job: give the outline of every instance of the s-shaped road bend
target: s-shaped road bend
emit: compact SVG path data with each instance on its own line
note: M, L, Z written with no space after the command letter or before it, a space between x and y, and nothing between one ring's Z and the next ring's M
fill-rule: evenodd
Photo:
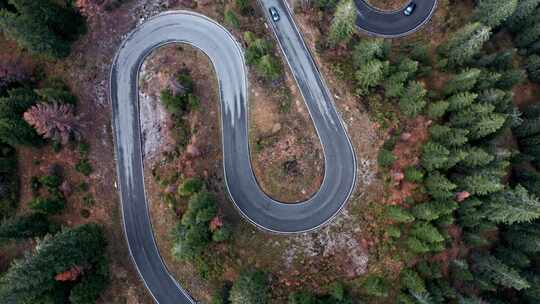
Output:
M285 234L305 232L319 228L333 219L345 205L355 186L356 174L356 158L348 136L334 105L331 95L303 39L294 22L288 7L282 0L260 0L268 20L268 7L277 7L283 18L271 26L307 105L323 148L325 160L325 174L321 187L315 195L306 201L295 204L286 204L273 200L262 191L256 181L251 166L248 139L248 90L247 75L242 48L231 34L216 22L202 15L187 11L176 11L164 13L150 19L130 33L116 54L110 76L110 94L113 112L113 125L120 197L122 205L123 225L131 256L142 279L156 302L162 304L196 303L168 272L156 246L149 214L144 183L143 159L138 94L139 70L146 57L157 48L170 43L187 43L199 49L207 55L212 62L219 81L224 172L227 190L233 203L243 217L259 228L269 232Z

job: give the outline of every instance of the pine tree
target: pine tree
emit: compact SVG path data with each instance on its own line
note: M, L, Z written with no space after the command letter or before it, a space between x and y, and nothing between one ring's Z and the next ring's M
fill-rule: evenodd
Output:
M482 70L482 71L479 77L476 85L475 88L476 91L480 91L490 89L496 87L501 79L502 79L502 74L498 72L495 72L487 70Z
M383 39L375 38L367 38L361 40L354 48L352 54L353 65L358 68L374 59L385 60L384 43L385 43Z
M386 213L389 218L394 221L400 223L409 223L414 221L414 218L410 212L401 207L397 206L389 206Z
M483 149L479 147L471 147L467 149L467 155L461 162L461 164L467 167L481 167L485 166L494 160L495 158L493 155L487 152Z
M0 11L0 27L6 35L15 40L22 47L27 49L33 53L58 58L64 57L69 54L70 44L80 34L84 31L84 20L79 14L75 12L71 6L61 6L53 1L9 0L9 4L16 10L10 11L5 9Z
M449 104L449 106L448 110L456 112L454 111L462 110L469 106L473 104L478 96L478 95L473 93L467 92L463 92L465 93L459 93L450 97L448 100Z
M450 124L455 127L464 128L470 131L468 138L474 140L483 138L496 132L503 127L506 121L506 115L498 113L494 113L495 106L488 104L473 104L467 108L453 114L450 118Z
M497 27L513 14L516 10L518 2L517 0L507 0L502 2L498 0L480 0L474 12L474 19L488 26L493 27Z
M435 119L443 117L448 109L450 104L446 101L436 101L438 102L430 103L428 106L426 113L428 117Z
M540 0L520 0L513 14L509 18L507 22L511 30L516 31L523 29L523 24L526 19L534 13L536 7L540 4Z
M0 141L8 144L14 146L21 144L28 145L33 145L40 142L40 138L33 128L24 121L22 117L24 112L36 102L38 97L33 91L27 88L15 88L17 89L12 89L7 92L8 96L0 98Z
M28 215L15 216L3 222L0 226L0 239L19 239L43 236L49 232L49 228L50 224L46 217L40 214L32 214Z
M457 128L453 128L443 125L436 124L431 126L429 130L432 139L448 147L456 147L464 145L468 140L467 136L470 131L462 129Z
M511 247L527 254L537 255L540 251L540 225L537 223L530 224L519 224L511 225L508 230L503 233L503 237L505 241L511 245Z
M410 230L410 234L420 240L430 243L436 243L443 242L444 238L437 229L431 224L427 222L415 222Z
M523 138L535 135L540 134L540 115L539 117L532 119L525 119L523 123L518 127L513 130L513 131L517 137Z
M462 189L474 195L485 195L496 192L501 191L504 187L496 177L490 176L486 174L479 173L475 173L467 176L456 178L456 180L459 184Z
M485 103L490 104L498 108L506 108L512 101L512 95L510 92L506 92L499 89L488 89L481 92L476 100L480 103Z
M422 181L424 177L424 172L416 168L411 166L412 167L407 167L404 171L405 180L410 181L408 182L413 182L417 183Z
M450 151L440 144L436 143L431 140L423 145L422 149L421 162L422 166L428 171L432 171L436 169L443 168L447 164L450 153Z
M474 55L479 53L484 43L490 38L491 32L491 28L480 23L476 22L477 23L472 23L465 26L452 35L448 41L440 47L439 51L448 57L448 62L451 67L454 67L462 65L470 61Z
M540 23L536 23L531 27L526 30L522 31L516 35L515 42L516 45L520 48L526 48L540 39Z
M532 55L527 57L526 62L526 67L529 77L532 81L539 82L540 82L540 56L534 54Z
M517 290L528 289L530 285L525 278L520 275L519 272L505 264L491 255L475 255L473 258L475 266L475 273L487 279L496 284L509 288L513 288Z
M414 117L418 115L424 108L426 104L425 98L427 94L427 90L420 83L416 81L410 81L407 87L401 96L399 103L400 109L404 114L410 117Z
M513 68L513 62L515 53L515 49L506 49L501 51L494 53L484 55L476 62L478 66L499 71L507 70Z
M328 35L330 36L328 38L331 45L336 45L340 43L348 43L352 37L356 29L356 25L355 25L357 14L356 8L352 0L341 0L338 5L335 12L330 28Z
M411 269L407 268L402 270L400 276L400 280L402 287L406 288L412 292L418 293L422 293L427 291L426 288L424 280L423 280L417 272Z
M385 96L390 97L398 97L402 95L404 93L405 89L405 83L409 75L405 72L397 72L392 74L384 81Z
M510 189L500 193L491 196L485 210L487 217L492 221L498 223L503 223L509 225L516 223L530 222L536 219L540 218L540 200L533 195L529 194L527 190L520 185L517 185L514 189Z
M495 257L500 260L506 263L508 266L519 269L523 269L528 267L531 265L531 261L529 257L524 253L519 250L500 245L496 249L495 253Z
M440 173L438 171L434 171L429 174L425 181L426 190L430 195L436 199L442 199L440 200L448 199L453 197L453 191L458 187Z
M106 241L102 230L99 226L92 224L85 224L72 229L67 229L38 243L35 252L14 263L4 275L0 283L0 302L5 303L67 303L69 294L65 294L64 286L55 280L55 276L77 266L82 268L83 272L95 269L98 263L104 260ZM52 301L52 296L61 296L62 298Z
M464 70L458 74L454 75L445 85L443 91L445 95L451 95L470 90L474 87L480 75L481 70L476 68L469 68Z
M362 94L367 94L370 89L380 84L382 81L389 63L374 59L361 66L356 73L355 76L358 86L358 91Z
M514 86L524 82L526 78L526 74L525 70L521 69L511 69L501 73L501 76L499 80L495 85L495 87L506 90L511 90Z

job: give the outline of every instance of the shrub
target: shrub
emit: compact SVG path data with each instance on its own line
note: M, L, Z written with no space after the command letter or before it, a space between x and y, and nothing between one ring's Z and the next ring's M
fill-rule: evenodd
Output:
M268 281L267 276L265 273L258 271L253 271L251 272L246 272L242 273L233 286L231 290L229 299L232 304L265 304L269 302L270 290L268 286Z
M414 218L412 214L408 211L401 207L397 206L388 206L387 209L387 216L391 219L399 223L409 223L414 221Z
M52 196L54 197L42 198L35 198L29 203L29 207L32 211L46 215L51 215L59 213L65 209L65 203L64 199L58 196Z
M91 165L88 159L84 158L82 159L80 159L78 163L75 166L75 170L80 173L86 176L89 176L92 172L93 170Z
M377 276L371 275L363 282L362 286L366 294L377 297L387 297L388 295L388 285L386 281L382 278Z
M188 178L179 186L178 191L179 195L182 196L187 197L192 195L202 190L202 189L204 185L203 181L197 178Z
M227 24L237 29L240 28L240 22L235 13L231 10L226 10L224 14L224 19Z
M423 180L424 174L422 171L414 167L408 167L404 170L405 180L406 180L410 182L416 182L414 183L420 182Z
M390 167L396 160L396 156L390 151L386 149L381 149L379 152L378 156L378 160L379 166L384 167Z

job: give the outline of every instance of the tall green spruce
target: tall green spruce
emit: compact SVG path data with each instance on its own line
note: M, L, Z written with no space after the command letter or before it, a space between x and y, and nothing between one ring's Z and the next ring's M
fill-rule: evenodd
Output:
M475 22L467 25L452 35L448 41L439 48L439 52L447 58L450 67L455 67L464 65L470 62L473 57L474 56L479 53L484 43L490 38L491 32L491 28L479 22Z
M66 230L52 237L46 238L39 242L34 253L16 261L0 279L0 302L5 303L68 303L68 298L76 299L70 303L94 303L106 284L108 277L107 263L104 256L105 252L106 240L100 227L93 224L86 224L73 229ZM55 276L70 270L77 266L81 272L82 280L76 283L70 282L63 282L55 280Z
M70 6L63 6L54 1L48 0L32 1L34 0L8 0L10 7L0 10L0 30L9 37L17 41L20 46L35 54L43 55L55 58L61 58L67 56L70 51L70 45L84 30L84 19Z
M357 14L356 8L354 2L351 0L341 0L337 6L330 28L328 40L331 45L336 45L340 43L345 43L349 42L353 35L356 29L355 23Z

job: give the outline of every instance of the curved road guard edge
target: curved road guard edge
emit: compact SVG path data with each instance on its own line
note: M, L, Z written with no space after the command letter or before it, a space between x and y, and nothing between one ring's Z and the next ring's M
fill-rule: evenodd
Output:
M403 10L411 1L400 9L393 11L383 11L376 8L369 4L367 0L354 0L356 5L358 14L356 24L359 29L371 35L388 38L396 38L414 33L430 20L437 6L437 0L415 0L416 6L414 13L410 16L405 16Z

